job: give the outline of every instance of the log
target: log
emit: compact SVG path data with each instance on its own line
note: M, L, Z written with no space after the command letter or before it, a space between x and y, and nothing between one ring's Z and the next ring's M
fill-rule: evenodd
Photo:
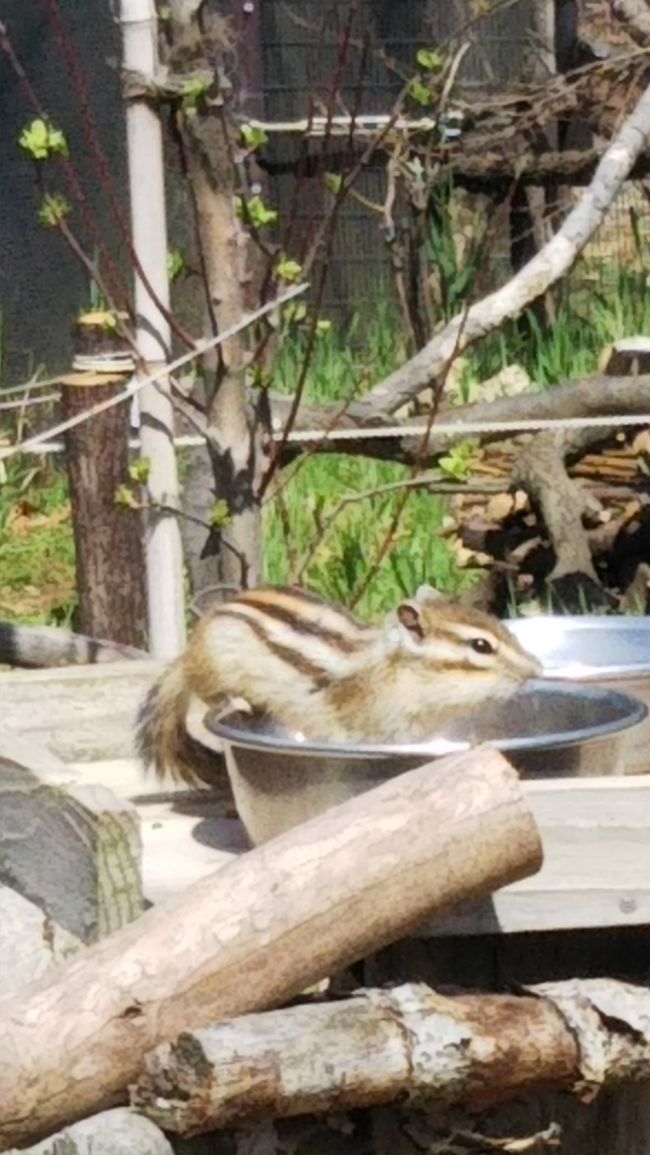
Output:
M169 1141L151 1121L125 1108L116 1108L94 1116L63 1130L43 1141L22 1151L22 1155L174 1155L174 1151ZM18 1150L4 1152L3 1155L19 1155Z
M45 915L65 931L89 944L130 922L141 913L143 905L140 871L141 845L138 814L133 805L117 798L104 786L65 784L65 766L53 755L32 741L0 731L0 880L37 905Z
M576 440L587 438L594 439L598 431L583 430L576 433L572 431L559 433L552 431L537 434L528 446L522 450L515 468L516 482L524 487L539 510L555 551L555 563L548 580L553 581L570 574L585 574L594 584L598 584L598 578L592 562L587 536L582 524L585 507L585 497L567 475L564 461Z
M270 1119L407 1102L410 1108L437 1108L461 1102L466 1110L481 1109L518 1095L555 1087L593 1093L610 1085L650 1075L650 990L606 979L545 983L520 996L488 994L445 997L423 984L408 984L388 990L365 990L344 1001L299 1006L221 1023L201 1031L182 1033L174 1043L164 1044L146 1057L144 1071L131 1089L131 1104L167 1131L187 1136L228 1126L249 1125Z
M316 982L468 900L483 897L511 881L535 872L542 862L541 843L514 770L495 750L477 749L418 768L321 815L246 854L86 952L50 980L0 1004L0 1035L3 1057L0 1073L0 1146L29 1142L85 1115L116 1104L139 1073L145 1053L166 1039L225 1017L274 1007Z

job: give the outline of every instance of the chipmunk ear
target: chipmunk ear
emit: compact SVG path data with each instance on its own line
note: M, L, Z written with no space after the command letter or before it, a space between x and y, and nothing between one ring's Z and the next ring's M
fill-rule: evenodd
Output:
M402 603L397 607L396 614L399 623L413 636L419 640L424 637L424 631L421 620L421 614L420 607L416 601L407 601Z
M427 604L446 600L445 595L428 584L423 584L417 588L414 601Z

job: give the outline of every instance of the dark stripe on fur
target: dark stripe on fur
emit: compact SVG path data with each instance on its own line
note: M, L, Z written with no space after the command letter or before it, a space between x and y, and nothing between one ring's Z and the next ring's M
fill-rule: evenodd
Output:
M348 610L339 604L334 605L315 593L300 587L292 586L266 585L257 587L248 591L243 591L239 597L247 602L251 601L258 591L272 591L301 599L313 605L318 605L337 612L351 624L359 628L364 628L364 624Z
M330 628L321 626L317 623L304 620L297 616L288 608L258 600L253 595L245 598L245 604L278 621L285 623L298 633L321 639L335 647L344 653L352 653L358 651L365 643L359 639L350 638Z
M329 675L325 669L288 646L283 645L272 640L261 624L252 620L244 613L238 612L236 606L232 605L229 609L223 607L216 611L214 615L232 617L246 624L271 653L312 680L318 689L329 682Z

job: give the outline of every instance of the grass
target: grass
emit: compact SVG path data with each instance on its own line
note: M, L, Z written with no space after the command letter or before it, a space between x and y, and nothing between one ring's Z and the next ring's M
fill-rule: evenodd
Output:
M401 466L338 455L329 455L296 462L284 471L280 495L264 505L265 579L274 582L292 582L300 573L306 585L327 597L345 603L359 589L389 530L402 492L362 495L405 478L409 472ZM28 458L9 461L5 483L0 482L0 617L20 621L66 623L74 610L74 553L64 471L51 459ZM595 371L603 346L625 335L650 332L650 299L643 274L621 274L607 290L581 288L576 276L558 301L557 321L551 332L544 332L532 316L493 335L467 354L469 378L484 379L513 361L522 364L539 388ZM451 550L439 532L445 512L445 500L413 490L409 494L387 554L357 607L363 616L376 617L425 581L454 594L472 578L470 572L457 570ZM336 401L360 393L404 361L407 354L400 326L388 307L380 307L365 325L359 320L345 332L331 330L319 337L308 375L306 397L313 402ZM275 371L273 387L291 393L299 374L303 349L300 338L286 343ZM332 526L314 550L314 540L341 501L351 497Z
M5 481L0 486L0 618L36 624L68 624L75 606L74 549L65 474L51 459L30 459L29 463L16 457L7 464Z

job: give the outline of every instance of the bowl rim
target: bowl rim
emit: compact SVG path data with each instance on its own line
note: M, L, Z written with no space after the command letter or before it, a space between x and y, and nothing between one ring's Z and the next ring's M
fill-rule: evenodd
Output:
M504 619L503 623L529 650L534 644L534 638L527 637L526 625L531 624L533 633L552 626L580 632L593 631L598 632L604 629L616 629L623 633L632 633L639 630L639 623L645 623L645 629L650 625L650 615L548 615L540 614L527 617ZM628 664L593 665L576 661L564 661L557 665L543 664L545 678L560 681L589 682L594 681L630 679L650 675L650 661Z
M279 734L267 734L228 724L227 717L216 717L213 710L205 716L204 726L228 746L295 756L343 757L354 760L364 760L393 757L420 757L433 758L466 751L472 748L472 742L440 737L424 743L349 743L300 740ZM540 751L570 747L604 740L642 722L648 716L648 706L630 695L602 687L578 685L567 688L559 685L551 686L541 679L529 682L529 688L549 692L553 691L594 700L606 698L620 709L622 716L590 727L532 737L520 737L487 740L477 744L504 752Z

